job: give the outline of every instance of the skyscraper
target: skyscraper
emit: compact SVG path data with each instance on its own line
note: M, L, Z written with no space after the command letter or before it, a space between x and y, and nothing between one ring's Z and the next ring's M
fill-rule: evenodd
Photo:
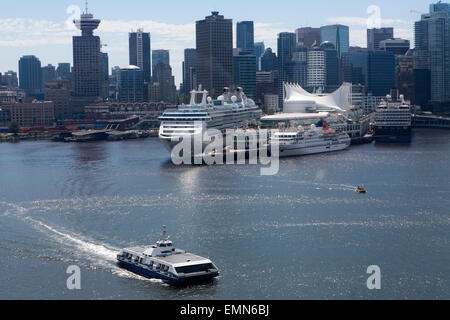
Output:
M292 61L293 53L296 48L296 37L295 33L283 32L278 35L278 59L279 81L279 107L283 109L284 95L284 89L283 82L292 82Z
M261 58L261 70L267 72L276 70L278 67L277 57L275 53L273 52L271 48L267 48Z
M292 63L293 64L292 69L292 79L293 83L299 84L300 86L305 87L307 86L307 63L308 49L306 46L297 44L295 51L293 54Z
M237 35L237 40L236 47L242 51L243 52L253 54L254 52L254 22L252 21L243 21L237 23L236 31Z
M101 63L102 83L102 97L103 99L107 99L109 95L109 60L108 53L101 52Z
M169 50L153 50L152 53L152 73L153 77L152 78L152 82L159 82L157 71L157 65L161 62L169 66L170 66L170 55Z
M93 36L93 31L98 28L101 21L94 18L93 14L88 13L88 8L81 16L80 19L74 21L77 27L82 32L82 36L73 36L73 82L74 86L73 113L75 118L84 118L84 107L88 104L93 102L101 97L103 89L102 79L101 45L99 36Z
M408 51L410 48L410 41L405 39L395 38L390 39L384 40L379 43L379 49L385 51L391 52L396 55L405 55Z
M177 101L175 81L174 77L172 74L172 68L167 64L161 61L156 67L156 73L158 80L159 87L161 100L167 103L176 103Z
M204 89L208 90L211 96L215 98L223 92L223 88L230 86L233 82L233 24L231 19L226 19L217 12L212 12L212 15L202 20L196 22L196 43L198 63L197 68L197 83L203 85Z
M415 64L414 68L415 86L415 96L416 102L424 106L428 100L446 107L447 111L450 110L450 41L447 40L450 38L450 4L438 2L430 5L430 13L422 15L421 20L415 23ZM429 92L429 98L424 94Z
M387 28L379 28L367 29L367 48L372 51L381 49L380 48L380 42L388 39L392 39L394 36L394 29L391 27Z
M317 28L305 27L303 28L299 28L295 31L297 39L297 44L306 46L308 48L312 48L314 44L319 45L320 45L321 41L321 37L320 28Z
M321 43L328 41L332 43L335 47L338 52L340 58L342 54L348 52L349 48L349 27L342 25L330 25L326 26L320 28L321 38Z
M64 80L68 79L71 73L71 67L70 63L59 63L56 71L57 79L60 80Z
M256 57L252 53L242 52L238 55L234 55L234 83L238 86L242 87L246 95L251 99L256 100L256 73L257 69L256 64Z
M186 94L189 94L197 85L196 75L197 55L196 49L185 49L184 53L183 76L183 89Z
M308 65L307 72L307 86L312 89L321 89L323 90L326 85L326 64L325 51L318 46L315 46L308 51L307 61Z
M326 80L325 84L326 88L326 91L331 92L336 90L341 84L341 69L340 60L336 49L332 43L328 42L322 43L320 48L324 51L325 57Z
M24 90L27 95L41 94L43 89L42 80L42 75L41 62L37 57L30 55L27 56L23 56L19 61L19 80L20 88Z
M368 53L367 68L367 73L366 92L370 93L374 96L384 96L390 93L391 89L395 88L396 84L395 77L395 58L394 54L390 52L378 51L372 51Z
M138 29L137 32L133 32L129 33L129 61L130 65L138 66L143 72L144 82L149 83L151 82L151 37L150 33L143 32L143 29Z

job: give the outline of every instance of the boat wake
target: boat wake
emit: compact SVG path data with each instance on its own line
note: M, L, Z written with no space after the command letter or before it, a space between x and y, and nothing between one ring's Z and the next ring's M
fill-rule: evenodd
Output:
M123 278L129 278L153 282L163 282L156 279L148 279L140 276L118 267L116 263L116 255L121 249L105 243L99 243L82 235L68 232L60 228L49 225L28 215L29 209L16 204L7 204L8 209L3 214L3 216L13 216L28 224L36 230L47 235L53 241L58 244L58 253L66 256L61 260L76 264L92 270L104 270ZM71 255L71 259L66 257Z

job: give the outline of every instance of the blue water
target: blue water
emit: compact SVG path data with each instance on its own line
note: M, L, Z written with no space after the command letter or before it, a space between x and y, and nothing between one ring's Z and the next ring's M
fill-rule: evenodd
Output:
M450 299L450 242L450 131L417 130L411 145L361 145L342 152L281 160L279 173L274 176L260 176L260 166L173 166L167 152L156 139L85 144L68 144L43 141L0 145L0 299ZM156 280L147 280L118 268L115 263L115 255L120 248L156 242L162 225L166 225L176 246L212 259L221 270L221 277L211 284L174 289ZM368 291L366 268L371 265L381 266L382 290ZM81 267L81 290L71 291L66 288L67 268L72 265ZM369 193L361 196L354 191L357 185L364 185Z

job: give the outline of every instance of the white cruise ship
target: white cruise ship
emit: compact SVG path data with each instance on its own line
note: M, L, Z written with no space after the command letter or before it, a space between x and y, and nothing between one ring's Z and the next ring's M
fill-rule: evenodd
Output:
M317 125L311 125L311 129L307 131L301 126L296 129L286 129L276 133L270 138L270 146L277 142L279 145L279 153L280 157L287 157L298 156L336 151L340 151L348 148L351 144L351 140L348 134L329 129L328 124L322 121Z
M374 129L375 133L374 135L376 142L381 142L385 143L396 142L408 143L411 142L411 133L412 121L411 106L409 102L405 101L404 96L400 95L400 100L395 100L389 95L387 95L385 100L382 101L376 110L375 122Z
M181 105L176 109L166 110L163 115L159 118L161 121L159 137L165 146L170 152L175 145L179 143L180 138L188 136L197 136L201 137L208 129L216 129L220 131L224 134L226 129L236 129L258 124L262 114L261 110L252 99L247 98L241 87L237 88L235 92L231 92L229 88L224 88L224 94L220 96L215 100L208 96L208 91L203 90L200 85L199 90L193 90L191 93L190 105ZM203 96L201 102L197 102L197 95Z

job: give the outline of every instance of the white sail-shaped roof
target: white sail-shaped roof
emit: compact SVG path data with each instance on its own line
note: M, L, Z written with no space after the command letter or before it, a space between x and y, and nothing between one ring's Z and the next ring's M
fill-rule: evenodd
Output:
M284 89L285 95L283 113L302 113L326 111L333 112L342 112L349 111L352 107L352 84L348 83L344 83L341 87L332 93L328 94L322 94L320 95L312 94L303 89L300 85L296 84L284 83Z

